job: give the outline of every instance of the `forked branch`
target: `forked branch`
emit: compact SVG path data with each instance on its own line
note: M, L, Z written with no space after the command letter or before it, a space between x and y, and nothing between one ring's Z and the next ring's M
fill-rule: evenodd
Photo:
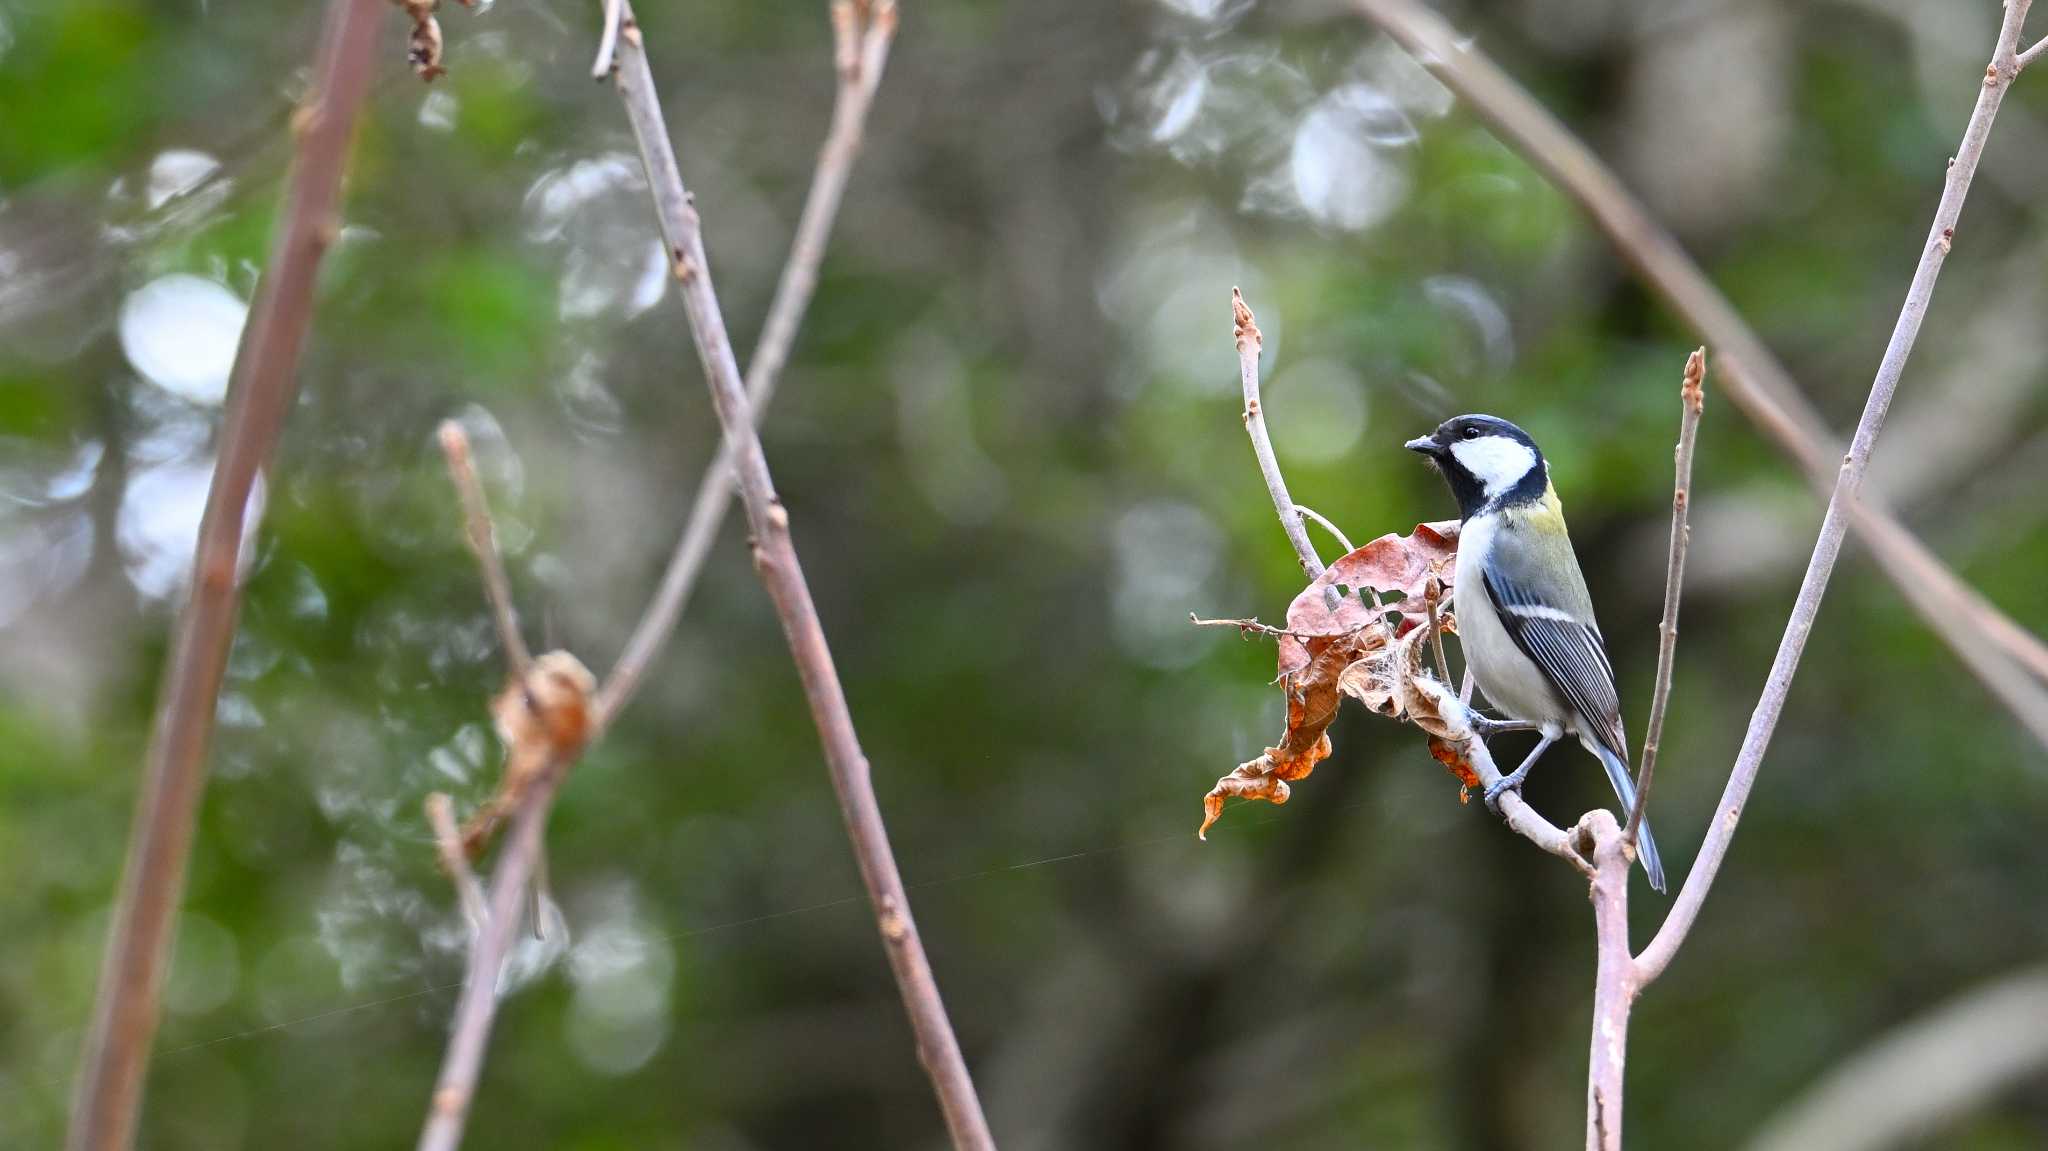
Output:
M867 119L884 71L897 22L894 0L857 5L851 0L836 0L831 9L838 81L831 125L821 151L786 263L747 371L746 392L751 417L758 423L774 394L815 288L842 197L864 138ZM631 698L676 625L721 528L733 496L733 454L724 442L699 483L685 529L654 597L609 676L599 700L601 717L615 716Z
M457 830L447 796L429 795L426 809L443 865L449 872L473 929L463 982L446 1051L419 1142L419 1151L452 1151L460 1145L499 1001L498 981L519 926L521 896L536 882L544 863L546 817L563 778L595 734L592 676L572 655L557 650L528 661L507 652L514 667L506 689L491 703L495 726L507 754L498 790L462 833ZM473 469L467 438L457 423L443 423L439 435L453 481L463 501L468 538L487 544L495 535L488 505ZM519 642L502 570L494 546L473 548L508 648ZM467 856L481 849L500 820L510 819L514 829L493 870L488 900L479 890Z
M1962 141L1948 169L1943 193L1904 303L1874 379L1849 450L1845 457L1801 586L1769 674L1701 849L1666 921L1637 959L1639 981L1645 985L1663 972L1689 932L1727 852L1784 706L1840 551L1872 451L1918 335L1938 278L1952 247L1959 217L1999 108L2019 70L2015 50L2032 0L2008 0L1998 41Z
M1735 405L1798 465L1816 494L1830 499L1845 450L1784 367L1697 264L1597 156L1501 68L1418 0L1350 0L1354 9L1389 35L1469 105L1504 141L1579 203L1646 284L1715 349L1721 386ZM1873 498L1851 502L1850 517L1883 570L1926 623L2001 703L2045 746L2048 736L2048 647L1960 579Z
M756 568L780 618L821 742L892 970L955 1147L976 1151L993 1148L993 1141L915 925L836 668L790 534L790 515L777 496L713 284L697 212L682 179L641 42L627 36L619 49L615 81L642 154L658 219L708 386L734 466L751 533ZM623 1L622 19L632 26L632 5Z

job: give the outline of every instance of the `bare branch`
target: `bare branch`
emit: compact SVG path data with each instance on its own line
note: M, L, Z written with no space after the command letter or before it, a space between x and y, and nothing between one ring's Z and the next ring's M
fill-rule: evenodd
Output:
M451 420L441 424L438 434L451 477L459 493L465 517L465 537L480 566L483 583L512 676L523 676L532 659L519 629L508 580L496 542L495 530L485 494L477 476L467 436L459 424Z
M164 968L206 772L207 753L239 602L238 569L252 485L274 449L296 390L296 366L313 308L316 267L339 233L339 189L355 121L373 71L382 0L335 0L330 4L310 95L292 119L297 146L282 217L232 371L219 452L195 548L189 600L181 613L157 705L154 729L73 1102L67 1145L70 1151L123 1151L132 1145L147 1059L156 1028Z
M449 874L471 928L472 938L479 934L488 918L488 912L481 887L472 869L463 846L461 833L453 814L452 802L446 794L437 792L426 796L424 809L435 838L435 845L443 867Z
M1352 636L1370 627L1378 626L1379 621L1371 620L1340 632L1307 632L1288 629L1262 623L1256 618L1214 619L1201 617L1190 611L1190 624L1200 627L1225 627L1236 628L1246 635L1261 635L1274 638L1288 637L1305 643L1319 639L1340 639Z
M1240 361L1241 384L1244 404L1242 418L1281 525L1305 573L1312 581L1322 575L1324 566L1307 536L1301 511L1289 495L1278 465L1266 426L1260 396L1259 361L1263 340L1252 311L1244 300L1239 289L1232 287L1235 342Z
M1589 879L1595 874L1592 858L1581 851L1573 833L1552 824L1525 801L1516 789L1501 792L1496 801L1499 814L1508 827L1545 851L1563 859ZM1483 789L1489 788L1502 777L1484 741L1475 736L1459 744L1478 776ZM1470 727L1470 716L1463 717L1463 726Z
M1593 861L1589 896L1594 907L1596 934L1596 976L1588 1071L1586 1147L1590 1151L1622 1151L1625 1058L1630 1011L1639 989L1628 942L1628 895L1631 860L1621 829L1608 811L1597 808L1582 819L1575 837L1581 850Z
M1958 219L1999 107L2018 70L2015 50L2031 0L2009 0L1995 50L1961 144L1948 169L1944 190L1904 304L1879 367L1849 451L1841 463L1840 473L1795 605L1717 810L1688 877L1663 926L1637 959L1639 983L1646 986L1663 972L1690 931L1727 851L1777 723L1840 551L1867 462L1916 339L1943 264L1951 248Z
M500 973L519 926L521 898L533 876L543 846L546 817L562 773L549 771L513 818L513 829L492 873L488 912L471 948L449 1042L417 1151L453 1151L459 1147L496 1011Z
M2032 64L2048 50L2048 37L2045 37L2018 55L2015 64L2018 69L2023 69Z
M492 702L494 725L507 750L498 790L461 830L456 829L447 796L431 794L425 804L439 853L456 886L474 930L463 987L434 1094L418 1146L421 1151L452 1151L459 1146L498 1003L497 984L518 923L520 894L545 881L544 830L547 812L563 777L598 729L594 721L595 678L571 654L557 650L529 660L522 645L507 654L516 667L510 682ZM492 524L470 458L467 441L459 426L447 421L439 430L453 480L466 510L466 528L508 649L520 643L493 540ZM466 860L483 850L500 821L512 818L515 830L495 869L488 909ZM534 933L540 934L538 899L534 903Z
M1577 201L1644 281L1715 348L1721 385L1734 404L1799 465L1817 494L1832 492L1844 450L1780 363L1708 277L1597 156L1490 59L1460 38L1444 21L1415 0L1351 0L1354 8L1393 38L1461 98L1532 165ZM2044 744L2048 744L2048 691L2021 678L2020 669L2048 683L2048 646L1972 591L1872 498L1852 506L1855 522L1882 569L1941 639Z
M1444 684L1449 684L1451 680L1442 639L1442 632L1440 615L1442 592L1441 582L1432 577L1425 588L1425 598L1427 613L1427 624L1438 677Z
M681 178L644 51L630 36L620 49L615 81L646 165L659 222L709 388L737 474L739 490L752 535L755 565L779 616L811 710L888 957L954 1145L972 1151L994 1148L993 1140L916 929L842 687L789 531L790 516L776 494L714 288L697 213ZM633 20L630 2L622 18Z
M592 69L592 78L601 82L609 75L613 67L615 49L621 22L621 0L603 0L602 23L598 48Z
M1343 549L1344 554L1349 554L1356 550L1346 535L1328 519L1308 506L1296 504L1294 509L1306 519L1319 525L1335 539Z
M833 12L839 80L832 121L778 286L747 372L748 407L758 422L773 394L814 291L840 203L863 139L867 118L884 71L897 22L895 0L876 0L862 29L852 3L834 3ZM621 712L673 631L720 530L733 495L733 457L729 446L723 444L701 481L683 534L655 595L605 683L598 704L602 723Z
M1703 385L1706 367L1704 346L1692 352L1686 363L1681 390L1681 427L1676 450L1672 524L1662 621L1659 627L1659 655L1634 804L1627 816L1625 838L1633 844L1647 807L1671 691L1682 587L1689 537L1688 515L1692 465L1698 428L1703 412Z

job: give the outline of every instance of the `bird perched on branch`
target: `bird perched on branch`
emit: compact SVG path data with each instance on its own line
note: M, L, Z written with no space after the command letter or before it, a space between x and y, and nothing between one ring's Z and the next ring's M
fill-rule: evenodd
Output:
M1459 504L1462 523L1452 592L1457 628L1471 673L1488 700L1513 722L1489 725L1495 730L1536 730L1541 740L1520 766L1488 788L1484 796L1491 809L1505 790L1519 790L1535 761L1568 732L1603 764L1626 818L1636 799L1615 677L1544 457L1535 442L1516 425L1488 415L1465 415L1443 422L1432 435L1408 441L1405 446L1428 457L1445 478ZM1638 853L1653 890L1665 891L1665 875L1646 819L1637 835Z

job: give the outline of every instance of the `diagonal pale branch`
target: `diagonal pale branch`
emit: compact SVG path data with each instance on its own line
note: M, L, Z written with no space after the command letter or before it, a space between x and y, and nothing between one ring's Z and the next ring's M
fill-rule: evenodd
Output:
M464 977L447 1047L418 1145L419 1151L454 1151L460 1145L499 1001L498 982L519 924L519 898L545 882L545 822L560 782L594 736L594 680L575 658L559 651L526 660L522 645L509 686L493 702L491 711L508 750L499 790L473 822L469 836L456 828L449 799L437 792L426 799L426 812L444 868L448 871L473 928ZM458 423L444 422L438 435L467 514L466 530L472 542L493 540L495 528L470 462L469 443ZM514 826L495 868L487 901L466 858L473 841L479 849L501 817L510 815ZM486 588L504 578L494 547L473 547ZM536 935L540 930L538 896L532 904ZM516 644L516 623L503 633Z
M1342 548L1346 555L1356 549L1346 535L1329 519L1308 506L1297 504L1295 510L1307 520L1316 524L1329 533Z
M2031 0L2008 0L2000 35L1962 141L1948 169L1944 190L1904 303L1882 359L1838 479L1795 604L1724 792L1690 873L1663 926L1637 959L1639 986L1660 976L1690 931L1730 845L1741 814L1773 734L1847 532L1858 489L1953 241L1959 217L1999 107L2018 72L2016 48Z
M276 444L295 392L297 362L313 310L315 270L339 232L340 186L355 121L371 77L383 0L332 0L328 12L311 93L292 119L297 148L283 214L233 368L217 460L195 549L189 601L181 612L164 681L73 1106L67 1144L70 1151L124 1151L132 1144L169 944L205 778L207 751L239 604L238 567L253 484Z
M1704 407L1705 347L1688 356L1681 388L1681 429L1674 455L1675 471L1672 524L1662 618L1659 627L1659 655L1636 788L1636 799L1626 817L1625 837L1633 844L1649 800L1672 684L1683 581L1689 537L1688 519L1692 469L1697 433Z
M1799 465L1817 494L1832 491L1843 449L1787 371L1702 270L1601 161L1508 74L1417 0L1350 0L1354 9L1388 34L1466 102L1509 145L1579 203L1643 280L1716 349L1719 377L1730 400ZM1850 517L1883 570L1928 624L2009 710L2045 745L2048 738L2048 647L1969 587L1873 498L1865 497L1849 506Z
M713 285L698 215L682 180L640 36L623 35L615 81L647 169L657 217L725 440L733 455L740 494L752 536L756 568L780 618L818 732L859 866L916 1040L955 1147L979 1151L995 1146L913 919L834 660L790 536L790 516L776 493ZM636 28L629 2L621 18L629 30Z
M602 21L599 43L592 70L592 78L601 81L610 74L614 65L615 50L621 23L621 0L603 0L601 17Z
M794 241L747 372L747 400L757 422L773 395L814 290L840 204L863 139L867 117L882 77L897 22L895 0L875 0L862 28L851 0L837 0L832 8L836 44L835 65L839 78L832 120L799 221ZM622 711L673 631L720 530L733 495L733 454L723 443L699 484L685 530L655 595L606 682L598 700L601 723Z

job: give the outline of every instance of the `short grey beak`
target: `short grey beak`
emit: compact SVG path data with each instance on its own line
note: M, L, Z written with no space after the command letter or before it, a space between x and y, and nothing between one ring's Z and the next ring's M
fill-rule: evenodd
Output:
M1410 450L1433 457L1441 454L1441 448L1433 438L1425 436L1407 441L1404 446Z

